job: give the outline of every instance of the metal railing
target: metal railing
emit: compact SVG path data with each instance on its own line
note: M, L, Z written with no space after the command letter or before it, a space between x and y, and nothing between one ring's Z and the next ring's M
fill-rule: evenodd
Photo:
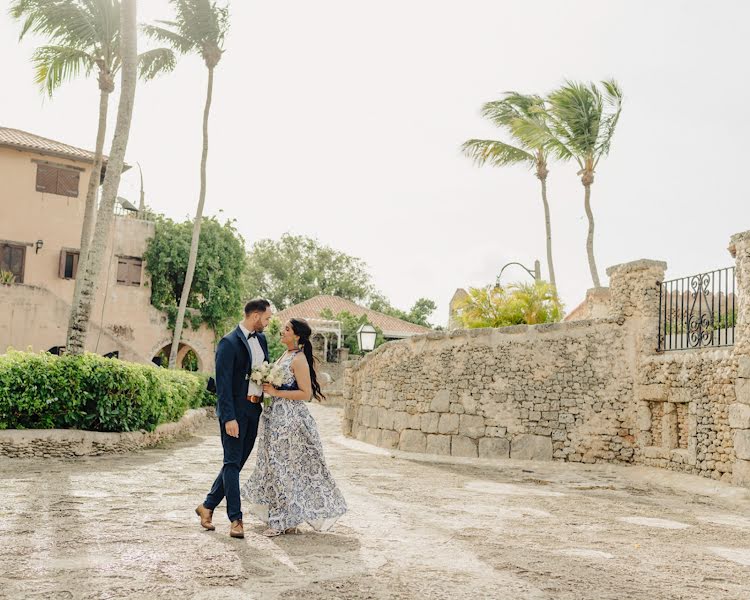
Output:
M663 282L660 286L660 295L658 341L657 350L661 352L712 347L733 346L735 339L735 321L736 317L735 298L735 267L730 267L709 272Z
M143 221L156 221L156 214L149 211L134 211L126 209L119 204L114 205L114 215L120 217Z

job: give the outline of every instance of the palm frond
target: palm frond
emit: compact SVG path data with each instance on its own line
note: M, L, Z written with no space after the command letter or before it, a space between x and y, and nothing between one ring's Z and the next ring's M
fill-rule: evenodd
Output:
M194 42L180 33L159 26L146 24L141 26L142 31L153 40L167 44L180 54L186 54L197 49Z
M493 166L504 166L521 163L528 163L533 166L535 159L534 155L522 149L500 141L492 140L470 139L462 145L462 152L479 166L481 166L488 163Z
M516 119L543 119L545 115L544 105L544 101L540 96L524 94L515 91L505 92L503 99L486 103L482 106L481 115L499 126L505 126L510 122Z
M224 41L229 25L229 12L227 6L219 6L217 2L212 2L208 0L170 0L176 10L176 20L179 24L180 33L187 38L192 40L195 45L200 47L211 46L222 49Z
M114 73L119 67L119 20L120 0L14 0L9 12L12 17L22 23L20 39L29 33L35 33L48 38L48 44L36 50L32 58L35 71L35 79L49 95L61 84L82 72L89 74L95 65L110 73Z
M156 77L161 74L173 71L176 65L176 57L173 51L167 48L160 48L141 53L138 57L139 69L140 77L144 80L148 81Z
M108 0L103 0L102 5L97 12L92 12L88 9L97 2L82 3L60 0L17 0L11 5L10 12L11 17L22 22L22 27L19 39L23 38L29 32L35 33L45 36L57 44L63 46L85 48L99 45L102 40L101 21L100 17L104 10L104 5L112 3ZM119 2L116 9L119 15Z
M65 82L75 78L81 71L88 75L95 66L95 59L84 51L74 48L48 45L37 48L32 55L32 61L35 71L35 83L39 84L50 97L56 89Z
M595 85L568 81L560 88L549 95L549 101L554 119L556 134L565 140L566 144L576 155L592 157L599 142L599 136L603 107L603 100L601 94Z
M611 147L611 141L620 117L622 109L623 94L621 89L615 80L607 80L601 82L605 92L605 101L608 108L612 111L603 118L601 128L601 140L597 152L596 165L602 156L608 155Z

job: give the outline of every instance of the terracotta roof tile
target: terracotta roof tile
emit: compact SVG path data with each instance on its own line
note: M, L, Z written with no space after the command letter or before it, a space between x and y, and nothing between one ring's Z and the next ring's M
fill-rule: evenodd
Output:
M292 318L299 318L312 319L321 318L321 313L327 308L335 315L341 312L348 312L355 316L367 315L370 322L383 331L385 337L407 337L427 333L430 329L362 307L348 300L334 296L321 295L308 300L279 312L275 315L283 321Z
M36 152L40 154L49 155L88 162L93 162L94 153L89 151L23 131L22 130L0 127L0 147L8 147ZM106 163L106 157L104 159Z

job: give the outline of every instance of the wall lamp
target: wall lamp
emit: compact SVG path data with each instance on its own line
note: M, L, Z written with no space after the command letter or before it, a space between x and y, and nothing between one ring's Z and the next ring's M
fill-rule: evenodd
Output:
M40 239L36 241L35 246L36 249L35 254L38 254L39 250L43 249L44 241Z

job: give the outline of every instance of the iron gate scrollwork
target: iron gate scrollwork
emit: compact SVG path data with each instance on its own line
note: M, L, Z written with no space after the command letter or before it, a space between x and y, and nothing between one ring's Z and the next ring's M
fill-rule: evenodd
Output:
M735 267L726 268L660 283L659 325L657 350L661 352L666 351L694 349L698 348L730 346L734 344L736 311L735 306Z

